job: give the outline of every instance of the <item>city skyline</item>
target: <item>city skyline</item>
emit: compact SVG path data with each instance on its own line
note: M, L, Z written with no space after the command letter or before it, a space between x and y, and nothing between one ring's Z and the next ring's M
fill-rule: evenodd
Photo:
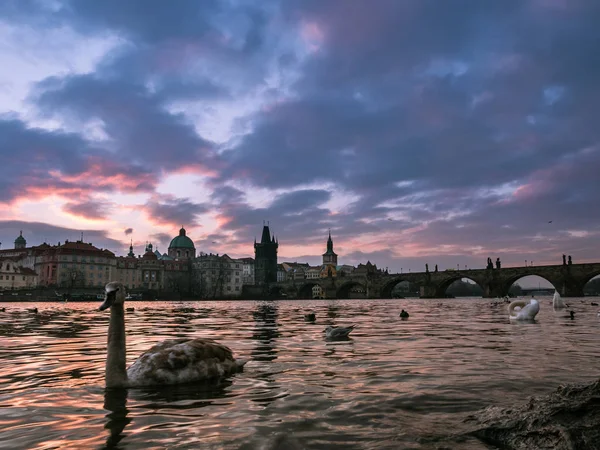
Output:
M138 250L149 240L163 252L183 224L200 251L250 257L264 219L280 241L279 260L319 263L330 228L341 264L374 263L391 271L423 271L426 263L444 268L483 267L488 257L502 259L503 266L561 264L561 254L572 255L575 263L599 260L600 212L596 206L600 184L600 133L594 121L598 107L596 48L600 34L595 30L600 8L594 0L561 1L539 0L478 3L411 1L346 2L342 1L202 2L180 0L175 8L164 1L80 1L30 2L9 0L0 4L1 63L10 69L0 75L0 154L0 243L9 249L21 229L31 245L83 238L120 255L126 254L131 238Z

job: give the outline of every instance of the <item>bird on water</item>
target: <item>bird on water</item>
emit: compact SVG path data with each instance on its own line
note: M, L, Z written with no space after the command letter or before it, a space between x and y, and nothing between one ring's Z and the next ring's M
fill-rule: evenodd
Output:
M355 327L355 325L351 325L347 327L338 326L338 327L329 326L324 330L326 339L330 340L343 339L348 338L349 334Z
M110 319L108 335L105 383L107 388L116 388L161 385L169 385L216 380L241 371L246 361L234 358L229 348L211 339L195 339L183 338L164 341L152 347L138 358L130 367L126 370L126 345L125 336L124 305L126 294L123 284L118 282L109 282L105 288L105 298L98 310L102 311L110 308Z
M528 304L523 300L518 300L511 302L508 307L509 317L510 320L525 321L533 321L538 313L540 308L539 302L536 299L532 298Z

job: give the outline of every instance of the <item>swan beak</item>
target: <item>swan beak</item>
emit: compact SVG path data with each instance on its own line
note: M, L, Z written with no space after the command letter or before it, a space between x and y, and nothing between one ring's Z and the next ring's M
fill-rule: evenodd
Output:
M111 307L115 300L117 290L109 292L106 293L104 302L100 305L99 310L102 311L106 309Z

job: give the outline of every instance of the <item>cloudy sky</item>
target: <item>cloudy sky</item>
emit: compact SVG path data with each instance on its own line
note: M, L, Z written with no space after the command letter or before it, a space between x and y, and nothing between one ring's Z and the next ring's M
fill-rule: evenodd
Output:
M319 262L330 227L340 263L374 262L393 271L431 267L484 267L487 257L500 257L505 266L560 263L562 253L573 255L574 262L598 261L600 225L600 29L600 3L596 0L376 0L176 0L2 0L0 10L0 243L10 249L21 228L30 245L80 238L124 255L131 239L138 254L148 240L164 251L183 223L199 251L227 253L234 257L253 256L253 242L267 219L280 242L280 260Z

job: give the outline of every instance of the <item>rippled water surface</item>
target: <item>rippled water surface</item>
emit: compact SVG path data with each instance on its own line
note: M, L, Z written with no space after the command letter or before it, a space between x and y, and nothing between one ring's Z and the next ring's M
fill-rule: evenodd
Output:
M103 382L109 311L99 312L97 303L39 303L37 313L27 311L33 304L4 302L5 312L0 312L0 449L118 448L125 449L169 448L246 449L344 448L379 449L490 448L472 439L461 440L455 436L464 430L463 417L490 404L505 405L524 401L528 396L548 393L563 383L595 380L600 372L599 307L590 306L591 299L568 299L576 316L572 321L565 312L553 312L550 298L541 298L542 307L534 324L510 324L505 305L494 306L487 299L401 300L332 300L261 302L128 302L136 310L126 313L128 364L157 341L175 337L212 337L231 347L235 355L249 360L243 372L217 385L104 391ZM328 325L343 325L358 324L348 341L325 342L322 330ZM315 311L316 323L306 323L304 313ZM411 314L404 322L397 316L403 307Z

